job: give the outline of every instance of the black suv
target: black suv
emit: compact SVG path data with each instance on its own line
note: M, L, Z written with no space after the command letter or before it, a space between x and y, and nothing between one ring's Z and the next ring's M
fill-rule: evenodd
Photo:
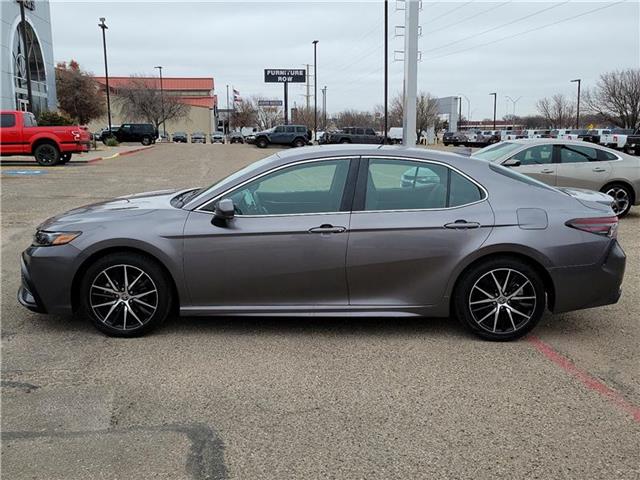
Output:
M306 126L298 125L280 125L267 130L256 133L253 142L258 148L266 148L269 144L282 145L290 145L296 147L301 147L309 144L311 136L311 133Z
M114 128L110 134L108 130L103 132L101 140L106 144L106 139L110 136L115 137L118 142L140 142L144 145L149 145L155 142L158 136L158 130L151 124L137 124L127 123L122 125L117 129Z

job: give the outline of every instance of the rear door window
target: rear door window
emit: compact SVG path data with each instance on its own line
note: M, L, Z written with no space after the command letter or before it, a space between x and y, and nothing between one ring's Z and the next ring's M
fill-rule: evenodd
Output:
M295 127L291 126L287 126L286 129L286 133L295 133Z
M15 127L16 123L15 114L8 113L4 113L0 115L0 128L8 128Z
M578 163L583 162L598 161L598 157L596 149L588 147L569 145L560 145L560 163Z

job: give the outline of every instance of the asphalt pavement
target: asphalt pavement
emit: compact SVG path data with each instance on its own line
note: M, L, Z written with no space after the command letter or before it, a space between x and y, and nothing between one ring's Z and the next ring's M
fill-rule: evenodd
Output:
M4 174L14 166L1 166L2 247L2 477L9 479L392 479L640 479L640 383L638 349L640 338L640 207L621 221L619 239L628 256L623 296L617 305L546 317L530 336L513 343L490 343L471 336L454 319L390 318L350 319L174 318L147 338L113 339L98 333L84 318L33 314L17 304L16 293L20 281L19 258L41 220L71 208L121 195L173 187L204 186L273 151L246 145L161 145L132 154L90 163L72 160L68 166L48 168L25 166L23 170L40 170L37 174Z

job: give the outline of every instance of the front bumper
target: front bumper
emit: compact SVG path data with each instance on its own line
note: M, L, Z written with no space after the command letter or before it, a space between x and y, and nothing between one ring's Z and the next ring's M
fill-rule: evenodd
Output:
M21 285L18 291L18 300L20 304L32 311L39 313L47 313L45 308L37 292L33 286L27 267L23 258L21 258Z
M622 293L621 286L624 276L626 261L626 255L616 240L612 240L603 258L598 262L592 265L550 268L549 272L552 278L555 289L554 301L551 309L554 313L558 313L612 304L617 303Z

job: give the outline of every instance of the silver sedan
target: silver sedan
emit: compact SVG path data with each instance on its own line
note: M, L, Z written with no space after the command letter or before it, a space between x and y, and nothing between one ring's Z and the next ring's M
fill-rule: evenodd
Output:
M482 149L473 153L473 157L501 164L552 186L585 188L606 193L614 199L613 210L620 217L625 216L633 205L640 205L640 158L605 147L581 141L573 141L553 139L544 139L528 140L524 139L502 142Z
M22 256L22 284L17 297L26 308L49 314L79 313L108 335L136 336L155 328L174 310L183 315L306 315L336 316L391 315L455 316L476 335L496 341L521 337L534 327L546 309L561 312L615 303L620 297L626 258L616 239L618 220L611 209L609 196L595 192L560 191L496 164L454 154L419 149L354 145L335 147L307 147L271 155L206 188L138 194L81 207L45 221Z

